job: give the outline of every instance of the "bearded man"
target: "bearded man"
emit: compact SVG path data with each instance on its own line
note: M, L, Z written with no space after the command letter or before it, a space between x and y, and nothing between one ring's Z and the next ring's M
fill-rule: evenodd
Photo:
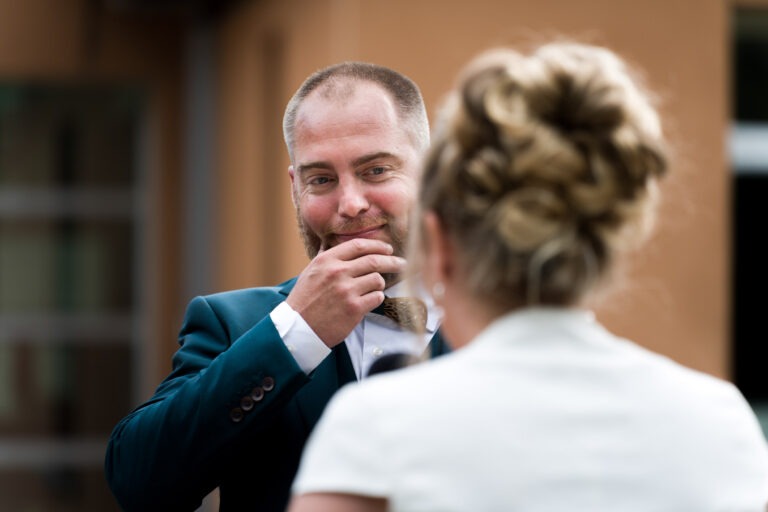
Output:
M319 71L307 78L287 105L282 128L291 163L288 170L299 226L310 260L299 276L276 286L229 291L193 299L187 309L171 371L151 398L120 421L110 436L104 471L116 499L125 511L195 510L212 490L219 488L220 510L284 511L289 498L291 485L306 440L331 396L343 385L367 376L375 362L393 354L436 356L448 350L439 335L437 307L425 293L418 327L411 318L398 324L407 308L396 307L407 288L401 279L410 212L414 203L420 160L429 143L429 127L421 92L410 79L388 68L364 62L344 62ZM386 299L396 305L385 308L392 316L373 313Z

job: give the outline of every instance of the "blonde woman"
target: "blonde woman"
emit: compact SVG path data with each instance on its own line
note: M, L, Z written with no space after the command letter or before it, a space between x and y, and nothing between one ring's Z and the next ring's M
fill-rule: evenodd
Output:
M526 55L507 50L490 51L469 64L444 110L421 180L417 236L410 261L444 311L443 332L455 350L452 354L343 388L330 404L308 444L293 489L290 512L357 511L682 511L764 511L768 501L768 447L753 413L737 389L728 382L691 370L605 330L585 307L585 301L610 274L627 248L648 233L657 196L656 183L668 172L659 117L619 56L604 48L570 43L553 43Z

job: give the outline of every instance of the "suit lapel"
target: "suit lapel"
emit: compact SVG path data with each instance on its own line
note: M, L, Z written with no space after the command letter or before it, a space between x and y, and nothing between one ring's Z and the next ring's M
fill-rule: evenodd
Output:
M318 420L328 402L336 391L345 384L357 380L345 342L342 342L333 349L331 353L310 375L311 381L300 390L296 397L298 407L308 429L312 429Z
M441 334L439 328L435 333L430 342L426 350L430 351L429 352L429 358L431 359L447 353L451 352L450 348L443 338Z
M294 277L280 284L275 286L278 292L286 296L287 297L290 293L295 285L298 277Z
M347 348L346 342L342 342L333 349L336 360L336 367L338 378L338 388L350 382L356 381L357 377Z

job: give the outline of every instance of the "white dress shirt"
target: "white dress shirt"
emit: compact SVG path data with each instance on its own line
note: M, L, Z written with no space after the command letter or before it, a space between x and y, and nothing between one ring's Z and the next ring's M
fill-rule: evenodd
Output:
M420 289L419 298L425 302L428 314L425 332L422 337L402 329L392 320L382 315L368 313L346 338L345 342L358 380L362 379L367 373L374 361L385 354L398 353L406 353L412 355L420 355L426 348L438 327L440 319L440 311L429 294ZM303 371L309 375L331 351L314 332L299 314L284 301L272 311L270 316L279 334ZM403 281L384 290L386 297L402 297L408 295L407 286Z

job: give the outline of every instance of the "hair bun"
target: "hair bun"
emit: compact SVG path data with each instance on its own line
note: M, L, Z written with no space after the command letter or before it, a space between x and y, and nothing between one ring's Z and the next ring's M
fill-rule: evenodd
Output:
M556 43L543 46L527 57L508 50L493 50L468 65L441 118L424 172L421 193L422 207L435 211L461 243L470 288L501 302L563 304L579 298L605 270L627 241L643 240L653 216L653 179L665 173L666 163L658 115L620 58L605 48L569 43Z
M625 120L626 109L625 87L614 73L606 73L604 58L598 59L588 59L581 55L578 47L572 48L567 59L559 54L557 59L549 58L552 51L552 47L546 47L537 54L542 60L537 60L532 64L541 68L540 73L531 73L529 82L523 86L530 92L529 107L532 114L545 123L567 136L603 136L620 127Z

